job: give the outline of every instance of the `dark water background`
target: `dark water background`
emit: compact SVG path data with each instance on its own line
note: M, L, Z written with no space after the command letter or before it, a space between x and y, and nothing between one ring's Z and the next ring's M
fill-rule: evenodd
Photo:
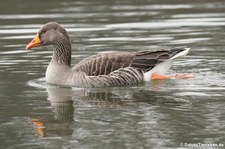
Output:
M83 0L77 1L69 0L65 1L55 0L44 1L12 0L1 2L0 9L0 134L1 148L15 149L22 148L103 148L188 148L187 143L212 143L220 145L225 142L225 72L225 0L219 0L175 0L171 1L165 0L103 0ZM50 21L56 21L66 27L72 39L73 55L72 63L76 63L85 57L105 51L118 51L123 50L132 51L156 48L179 47L192 47L189 55L176 61L169 74L186 73L194 74L195 79L154 81L133 86L98 89L63 88L46 84L44 78L45 71L51 57L52 52L50 47L43 47L30 51L25 51L25 46L34 36L40 27Z

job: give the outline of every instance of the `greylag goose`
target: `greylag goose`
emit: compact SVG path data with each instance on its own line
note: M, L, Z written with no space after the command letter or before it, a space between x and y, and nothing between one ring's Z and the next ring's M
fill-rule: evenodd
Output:
M135 52L131 52L121 51L109 53L99 54L88 57L82 60L73 67L71 67L71 44L70 39L66 30L62 26L55 22L50 22L41 27L37 34L34 38L26 47L26 49L30 49L34 47L45 45L53 45L53 55L51 60L47 68L46 73L46 79L47 83L66 86L85 87L101 87L116 86L136 84L144 80L148 81L153 77L165 79L163 76L166 72L171 66L175 59L185 55L189 52L189 48L179 48L155 50L150 50Z

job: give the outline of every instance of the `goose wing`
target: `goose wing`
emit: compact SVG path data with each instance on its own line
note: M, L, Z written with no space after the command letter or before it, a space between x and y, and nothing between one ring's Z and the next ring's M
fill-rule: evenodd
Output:
M151 51L149 50L136 52L135 56L132 62L131 67L133 67L142 70L143 72L147 72L152 69L157 65L162 62L163 62L167 61L171 59L175 59L184 55L186 55L189 49L190 48L172 48L174 49L170 49L152 50Z
M114 52L112 53L108 53L95 55L88 57L84 59L74 66L73 70L85 72L86 75L89 76L107 75L114 71L115 71L121 68L129 67L131 64L135 56L135 54L131 52Z
M160 63L168 60L176 55L181 52L185 50L186 49L171 49L167 50L164 49L160 50L150 50L135 52L116 52L103 54L95 55L89 57L84 59L74 66L73 70L85 72L86 76L92 76L107 75L113 72L122 68L131 67L139 70L143 72L144 73L150 70Z
M171 56L170 57L171 51L169 50L154 50L148 51L148 50L146 51L142 51L136 52L135 57L132 62L131 67L138 68L136 69L140 69L144 72L146 72L150 70L155 67L155 66L161 62L168 60Z

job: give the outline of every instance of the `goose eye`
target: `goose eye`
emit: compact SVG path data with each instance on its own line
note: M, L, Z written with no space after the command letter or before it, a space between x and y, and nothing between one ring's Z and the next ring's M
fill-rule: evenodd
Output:
M41 33L45 34L46 32L46 30L45 30Z

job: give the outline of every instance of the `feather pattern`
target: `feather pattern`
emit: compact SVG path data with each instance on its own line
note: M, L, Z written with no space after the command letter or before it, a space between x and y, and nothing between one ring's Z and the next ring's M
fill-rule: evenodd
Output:
M180 49L162 50L150 50L135 52L116 52L104 54L94 55L84 59L77 64L73 67L74 70L81 71L86 73L86 75L90 76L107 75L114 71L120 69L118 68L132 67L140 70L144 72L146 72L150 70L158 64L169 59L174 56L178 53L185 50L186 49L182 49L178 48Z
M84 75L85 77L81 78L84 80L80 81L83 83L81 84L71 84L74 86L94 87L103 87L114 86L127 85L136 84L142 81L143 81L143 73L140 71L131 67L127 67L125 68L121 68L107 75L92 76L88 76Z
M130 66L135 55L136 54L134 54L130 52L113 52L115 53L110 53L104 54L94 55L84 59L77 64L73 67L74 70L81 71L86 73L86 75L90 76L107 75L116 70Z

